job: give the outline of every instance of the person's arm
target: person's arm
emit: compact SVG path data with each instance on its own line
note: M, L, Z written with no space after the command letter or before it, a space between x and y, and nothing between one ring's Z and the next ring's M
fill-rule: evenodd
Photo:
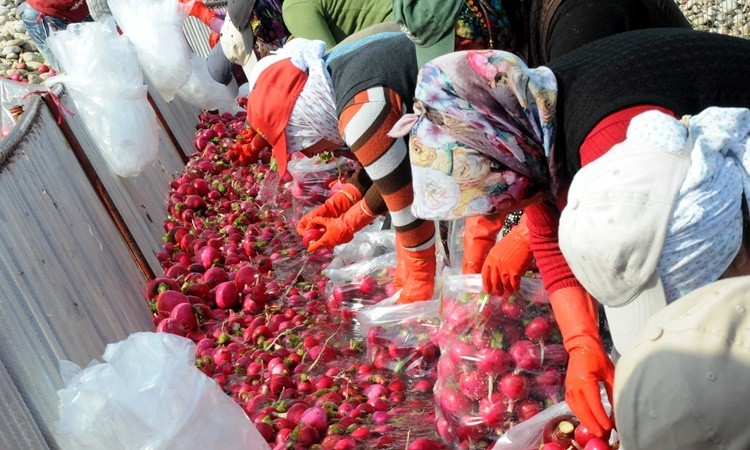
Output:
M336 41L330 29L325 17L325 12L321 8L318 2L302 1L294 1L286 0L282 6L283 21L292 36L314 40L320 40L324 41L329 49L336 45Z

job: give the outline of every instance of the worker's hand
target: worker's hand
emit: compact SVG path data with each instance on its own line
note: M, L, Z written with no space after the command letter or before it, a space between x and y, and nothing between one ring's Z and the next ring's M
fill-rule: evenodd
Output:
M362 200L363 196L356 187L346 182L341 189L330 197L321 205L304 215L300 220L296 229L300 235L304 234L311 226L311 220L316 217L327 218L335 218L340 216L349 210L356 203Z
M519 290L522 277L528 269L533 257L529 242L529 232L524 215L521 221L491 249L484 263L482 270L482 277L484 290L489 293L501 294L509 294Z
M309 222L310 226L319 229L324 229L324 234L318 239L309 245L308 250L312 252L320 248L324 248L332 249L336 246L351 241L355 233L373 221L376 216L369 211L363 200L361 200L340 217L313 217Z
M505 216L497 215L497 217L475 216L470 217L465 220L464 233L463 238L464 252L462 262L462 272L465 274L476 274L481 273L483 265L488 254L495 244L497 240L497 236L503 225Z
M604 350L598 329L597 310L597 303L581 286L558 289L550 295L550 302L562 335L564 346L569 355L565 385L565 399L573 412L588 429L598 437L604 436L612 427L612 422L602 404L600 394L600 381L603 385L611 402L613 398L612 391L614 379L614 365Z

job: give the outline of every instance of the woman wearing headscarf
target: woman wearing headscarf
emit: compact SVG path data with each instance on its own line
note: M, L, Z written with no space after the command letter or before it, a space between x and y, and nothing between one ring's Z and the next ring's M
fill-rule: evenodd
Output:
M627 32L593 42L539 68L529 69L518 57L502 51L468 51L442 56L423 66L415 94L415 115L407 115L390 133L395 136L411 131L410 148L414 190L414 215L424 219L450 219L525 209L529 231L529 241L570 357L566 377L566 400L584 425L600 436L612 425L599 400L599 381L611 392L614 366L604 350L597 326L597 304L575 277L560 250L557 237L559 216L566 203L566 189L581 168L605 153L620 140L598 137L612 124L627 123L639 113L653 109L675 117L698 113L710 106L745 106L750 104L750 42L739 38L679 29L656 29ZM503 292L500 280L482 277L487 292Z
M667 27L690 28L689 23L673 0L613 0L609 1L587 0L394 0L394 15L396 20L415 41L419 67L431 59L457 50L480 49L495 49L508 51L521 56L529 67L536 67L595 40L630 30ZM516 291L520 286L520 278L526 271L532 259L528 243L528 231L525 218L500 241L496 243L497 234L502 227L504 217L489 217L477 216L466 219L464 230L464 251L462 267L464 273L478 273L501 280L507 291Z
M356 190L344 187L346 194L336 197L353 205L336 220L326 217L315 217L310 220L312 226L326 228L326 234L352 233L377 214L389 211L395 229L398 251L397 258L402 268L400 303L432 299L436 263L433 223L415 218L411 209L413 196L407 144L406 139L389 137L387 133L404 113L411 110L417 72L414 44L402 33L371 42L329 61L327 69L322 58L326 48L323 42L294 39L276 53L261 60L253 69L249 82L252 87L248 99L248 124L271 145L281 174L285 172L289 154L299 151L309 155L328 150L336 150L346 145L366 171L366 182L371 182L382 196L381 207ZM323 244L323 238L309 249L314 250Z

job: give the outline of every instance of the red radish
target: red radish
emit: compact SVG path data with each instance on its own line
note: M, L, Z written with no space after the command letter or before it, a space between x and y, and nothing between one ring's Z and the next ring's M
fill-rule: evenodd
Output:
M45 64L41 64L37 69L40 74L49 72L50 71L50 67L49 66Z
M610 450L610 446L603 440L596 437L593 437L584 445L583 450Z
M491 375L497 375L507 372L512 362L512 360L508 354L501 349L491 348L482 348L477 353L478 360L476 362L477 369Z
M520 421L525 421L538 414L544 410L544 407L538 402L534 400L529 399L519 404L517 410Z
M498 384L499 389L503 396L508 399L510 403L513 403L525 400L529 396L531 389L531 384L528 378L522 374L506 373L500 380Z
M333 448L335 450L352 450L356 448L356 443L357 442L352 439L348 438L343 438L336 443ZM355 437L353 432L351 437Z
M581 446L586 446L588 442L592 439L596 437L585 425L581 424L576 427L574 434L574 438L577 443ZM601 439L605 441L609 439L610 432L607 432Z
M235 286L234 282L222 282L216 288L216 303L219 308L228 309L232 308L238 304L239 300L239 294Z
M472 399L477 400L487 396L489 393L489 385L490 379L488 375L484 373L476 371L474 371L467 373L462 373L459 378L459 385L462 393Z
M509 349L508 353L514 361L517 368L522 370L533 371L537 371L541 366L541 350L538 344L525 340L519 340Z
M545 424L542 437L544 443L548 443L552 442L560 445L566 449L570 446L574 436L574 431L579 422L574 416L568 415L564 415L551 420Z
M407 448L407 450L443 450L447 447L441 442L424 438L420 438L411 442Z
M323 236L324 232L322 229L316 228L308 228L304 233L302 237L302 243L306 249L307 248Z
M532 392L537 395L546 400L550 400L554 403L558 403L562 400L562 396L564 391L564 377L562 372L551 368L534 375L532 382Z
M188 298L180 292L169 290L167 290L158 295L156 302L156 310L157 314L163 317L169 317L171 312L178 304L185 303L189 304Z
M320 432L316 428L309 426L304 426L298 431L297 441L301 445L307 447L317 444L320 440Z
M546 443L541 446L539 450L567 450L567 447L565 447L557 443L551 442L550 443Z
M530 320L525 329L525 336L530 340L536 342L542 342L546 341L550 338L552 331L552 324L548 318L541 316L537 316Z
M298 421L301 427L309 426L312 427L322 434L328 426L328 421L325 409L319 406L312 406L302 413Z
M498 393L493 393L490 397L482 399L479 403L479 414L484 424L493 428L499 428L507 420L506 407L505 403L503 401L503 397Z
M170 318L178 324L182 329L186 333L193 330L197 327L197 322L196 317L193 311L193 306L189 303L180 303L173 308L170 314Z

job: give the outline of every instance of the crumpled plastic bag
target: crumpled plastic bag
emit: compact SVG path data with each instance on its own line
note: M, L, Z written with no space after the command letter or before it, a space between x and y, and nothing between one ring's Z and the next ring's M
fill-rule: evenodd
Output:
M188 14L184 6L177 0L109 0L108 4L114 17L124 34L134 45L144 71L165 101L171 101L179 89L189 81L192 71L189 46L183 32L183 24Z
M190 340L173 334L141 332L133 334L123 341L108 345L103 355L104 363L93 362L83 371L73 363L61 360L61 374L67 387L58 391L59 400L58 407L60 417L53 431L61 449L156 450L230 449L245 450L266 450L270 448L239 405L223 392L217 383L195 367L195 344Z
M232 98L227 87L214 80L208 72L206 60L197 54L192 54L191 58L192 72L189 81L177 91L177 95L190 104L199 108L211 110L215 109L224 112L238 112L240 109L237 104L236 99Z
M134 48L126 37L118 35L113 19L109 18L102 21L71 24L67 29L55 33L47 40L66 74L51 77L44 82L47 87L62 83L71 97L84 124L110 169L122 178L136 176L156 160L159 147L159 138L156 115L147 98L147 90Z

